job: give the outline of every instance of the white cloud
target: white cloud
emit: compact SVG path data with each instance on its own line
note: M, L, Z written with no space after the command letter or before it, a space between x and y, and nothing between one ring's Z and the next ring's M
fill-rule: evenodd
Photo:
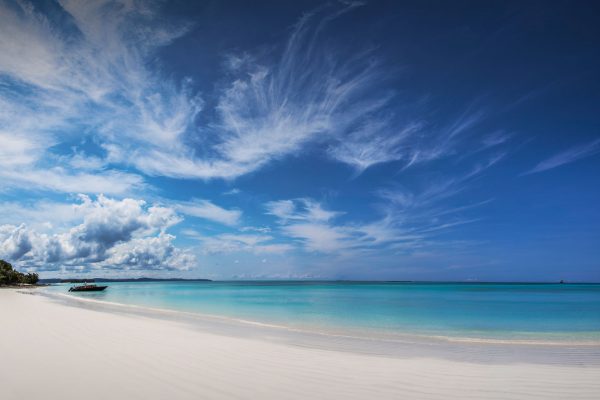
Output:
M283 235L300 241L306 250L325 253L333 253L343 251L362 250L394 241L407 239L394 224L392 218L387 217L367 224L358 223L350 224L343 224L335 223L335 219L345 213L324 209L320 203L310 199L297 199L270 202L266 204L267 213L275 216L281 225L280 230Z
M270 235L258 234L235 234L229 233L211 236L204 236L197 232L186 232L190 236L201 241L201 250L207 254L235 253L240 252L244 252L256 254L283 254L291 251L295 248L291 244L285 243L277 243L273 242L274 238Z
M55 191L124 194L142 186L144 180L139 175L113 170L134 168L147 175L178 178L233 179L257 170L275 160L300 153L309 144L320 144L330 158L349 165L359 172L376 164L402 159L408 165L438 157L447 151L448 142L422 144L426 124L419 118L404 115L394 94L385 89L387 79L398 74L384 70L371 50L343 54L324 44L328 23L360 4L330 5L307 14L294 26L279 55L274 51L264 58L248 53L228 56L226 82L216 92L217 103L213 119L197 121L203 103L188 78L178 82L163 75L156 55L158 49L169 44L189 31L189 24L160 17L161 2L87 1L61 0L51 13L44 14L26 0L13 5L0 4L0 127L0 139L8 144L0 151L4 160L3 177L13 187L37 188ZM480 113L469 110L444 132L450 138L473 127L482 118ZM94 135L93 149L74 149L72 155L58 154L55 144L78 143L85 135Z
M329 154L336 159L363 168L373 164L397 159L396 148L402 133L390 131L391 120L379 114L392 97L371 92L386 76L367 52L344 56L322 46L317 42L327 23L355 5L308 14L297 23L279 59L261 62L255 55L230 56L231 84L221 92L216 110L220 118L202 129L214 131L214 145L205 147L205 153L198 153L187 144L206 134L195 129L194 122L203 102L185 84L178 85L152 71L150 57L156 48L169 43L186 31L167 27L157 19L153 8L142 4L125 2L121 3L61 1L62 10L69 14L80 34L74 39L31 6L24 5L20 13L5 7L6 33L26 38L32 44L23 54L18 51L25 43L1 43L0 48L12 56L0 69L5 74L35 87L44 94L44 101L28 98L22 101L35 101L45 115L58 115L56 123L94 129L107 160L114 164L130 165L149 175L161 175L179 178L234 178L253 171L272 161L298 152L309 142L333 141ZM100 168L107 164L93 154L87 157L76 154L69 165ZM348 141L365 148L358 154L348 154ZM92 119L82 118L92 106L94 111ZM57 110L57 104L66 104Z
M116 171L109 171L98 173L80 173L67 170L61 167L56 167L48 169L28 169L14 170L8 169L0 172L0 176L4 179L0 183L0 188L7 188L16 187L25 188L33 190L47 190L71 193L94 193L117 194L124 194L128 193L135 188L141 188L144 186L142 178L138 175Z
M328 23L355 5L342 9L334 10L326 7L306 15L297 23L288 40L281 56L276 62L261 61L248 55L230 56L229 60L236 78L222 94L217 109L221 115L216 127L224 139L216 148L224 159L244 169L254 169L268 162L300 151L304 145L310 142L331 143L329 155L339 161L353 165L362 170L373 164L394 160L404 157L397 147L405 130L393 128L400 122L383 113L393 96L379 89L388 75L380 67L374 56L367 51L353 54L339 54L334 49L323 46L321 40Z
M195 263L195 258L191 252L178 249L171 243L176 237L162 232L157 236L132 239L131 241L121 243L113 247L109 252L110 256L106 259L105 264L111 268L126 269L140 269L144 270L171 269L187 270L193 267Z
M388 245L403 243L414 243L422 239L422 236L406 232L400 227L400 223L389 216L367 223L336 224L321 222L304 222L292 223L282 226L281 230L284 235L300 240L308 252L335 253L349 255L359 252L374 251L380 252Z
M309 223L297 223L286 226L282 228L284 234L293 238L300 239L303 243L306 249L310 251L327 252L336 252L353 246L351 234L343 228L327 225L329 224Z
M68 15L70 24L60 23L39 12L35 6L25 1L10 5L0 4L0 51L3 55L0 61L0 104L4 106L0 112L1 139L5 145L2 157L9 165L11 184L29 187L39 184L33 177L49 169L51 184L40 187L47 190L72 191L74 187L92 177L72 170L73 168L100 169L107 164L97 155L83 155L79 152L71 159L53 154L52 145L79 139L84 131L94 134L100 145L121 151L107 153L112 163L128 164L134 162L145 149L181 153L185 148L182 137L199 111L200 101L190 93L186 82L178 85L150 71L152 51L184 33L185 29L164 27L157 16L153 5L124 1L94 1L82 2L65 0L56 5L51 15ZM137 175L107 171L100 174L102 188L118 184L119 190L92 189L95 183L78 191L113 193L124 193L123 187L135 185L142 181ZM63 185L58 182L64 179L73 183Z
M548 170L586 158L594 155L600 153L600 138L591 142L573 147L557 154L541 162L532 169L524 173L523 175L536 173Z
M462 134L468 131L481 122L487 114L482 110L473 110L474 106L472 105L465 110L462 115L458 118L449 126L447 130L447 134L449 138Z
M207 200L199 199L194 199L193 201L174 203L174 207L180 212L184 214L217 222L226 225L232 226L238 224L242 214L241 210L233 209L229 210L221 207Z
M74 168L80 170L101 170L105 168L107 161L97 156L88 156L81 153L77 153L67 159L68 164Z
M84 266L88 268L116 268L123 267L129 269L188 269L193 263L193 258L185 251L175 248L171 243L174 237L165 232L169 227L181 221L172 208L154 206L147 206L144 201L131 199L115 200L101 195L95 200L81 194L79 203L73 206L75 214L81 217L82 223L53 234L41 233L22 224L17 226L7 224L0 226L0 256L28 267L47 269L57 269L61 266Z
M37 190L48 190L55 191L118 194L124 194L134 189L143 187L143 181L141 177L135 174L111 170L102 171L97 173L74 171L69 165L61 166L55 166L53 160L45 157L46 151L57 143L57 139L51 134L47 132L62 127L55 120L56 116L39 114L39 110L33 107L8 101L3 98L4 92L0 86L0 155L0 188L4 189L16 187L21 187Z
M353 221L340 222L335 219L345 213L335 211L325 210L318 202L308 199L282 200L266 204L267 213L276 217L280 225L277 232L302 244L306 251L342 255L349 257L353 255L380 254L401 250L411 251L432 243L433 237L441 231L475 221L471 218L461 216L470 209L488 203L488 201L451 209L436 207L439 201L460 191L454 187L463 181L448 181L442 184L433 185L419 194L408 193L398 190L380 192L381 196L387 201L381 209L383 216L367 222Z
M506 142L512 137L512 134L501 131L497 131L483 137L482 142L484 149L492 147L497 146Z
M19 225L26 222L30 228L34 226L36 230L47 230L56 227L61 227L78 222L82 221L82 215L75 204L69 203L54 202L43 200L33 202L0 202L0 221L5 224Z
M273 239L271 236L265 235L233 234L223 234L218 236L224 240L236 241L244 244L250 246L254 246L265 241L269 241Z
M0 167L5 168L15 166L21 166L30 164L36 160L40 151L40 145L24 137L0 131L0 143L2 144L0 147Z
M275 216L282 221L286 222L289 220L303 220L317 222L324 222L344 214L340 212L325 210L322 208L321 204L310 199L304 198L299 199L272 201L267 203L265 206L267 213Z
M252 232L252 231L261 233L265 234L271 232L271 228L266 226L260 227L247 226L245 227L241 227L239 230L242 232Z
M266 204L267 213L273 215L282 220L287 220L293 218L296 214L296 206L293 200L280 200L278 201L271 201Z
M8 225L4 225L0 226L0 255L9 260L18 260L31 250L32 246L28 231L23 224L18 226Z
M225 195L236 195L241 193L241 190L236 188L232 188L231 190L226 191L221 194Z
M359 172L361 172L373 165L393 161L405 159L409 160L411 148L408 143L422 128L422 124L418 123L413 123L408 125L398 132L391 131L391 124L387 121L370 121L343 138L335 145L330 147L328 151L331 157L352 166Z

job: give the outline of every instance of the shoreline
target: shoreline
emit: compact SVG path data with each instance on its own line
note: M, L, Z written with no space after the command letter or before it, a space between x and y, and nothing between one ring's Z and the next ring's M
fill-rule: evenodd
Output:
M600 345L600 321L597 316L600 305L600 286L588 285L547 285L543 288L510 286L506 288L498 286L466 288L452 286L431 288L418 284L414 288L408 289L369 284L366 288L356 289L351 285L332 282L321 284L306 283L293 281L283 283L242 281L238 282L211 282L206 285L198 284L115 284L115 288L124 289L91 294L67 293L81 299L92 299L100 302L111 302L115 308L119 303L129 307L144 308L148 314L151 309L182 313L192 313L202 318L225 318L245 324L259 325L299 332L318 333L343 337L381 338L392 341L425 340L476 343L542 345ZM53 293L66 293L65 285L57 285L43 291Z
M200 323L174 317L164 318L102 307L92 303L76 304L42 295L37 290L0 290L0 312L3 322L0 344L0 383L7 400L36 398L53 399L76 399L83 393L92 400L108 398L159 399L169 398L186 399L208 398L213 399L331 399L335 398L356 399L438 399L461 398L510 399L556 398L595 399L600 393L600 358L597 347L576 347L483 344L467 345L395 343L393 349L386 345L378 349L360 349L361 341L328 338L319 342L303 335L275 335L272 329L240 329L240 325Z
M431 335L407 334L376 337L300 329L281 325L271 324L219 315L206 314L119 303L81 297L63 293L52 293L38 290L27 293L34 295L46 297L63 305L95 311L155 319L169 322L182 323L195 330L231 337L250 337L254 339L310 348L401 358L427 356L456 361L465 361L477 363L500 363L511 364L523 362L552 365L562 364L575 365L600 365L600 342L594 341L582 342L535 340L488 339Z
M562 332L541 334L534 332L516 332L517 337L507 338L490 336L486 337L450 335L444 335L429 333L414 333L410 332L396 333L391 333L379 331L369 331L320 329L314 327L302 328L273 323L264 322L243 318L238 318L225 315L211 314L197 312L154 307L142 305L122 303L78 296L67 293L56 293L42 291L30 294L40 295L63 300L67 303L76 304L83 307L87 304L95 304L99 310L103 308L109 311L117 309L123 312L136 313L161 318L169 315L184 318L222 321L237 324L246 325L298 333L370 340L380 340L405 342L411 340L417 342L426 341L491 344L504 345L561 346L600 346L600 339L586 339L576 340L564 337L567 333ZM592 332L576 334L584 337Z
M0 285L0 290L5 289L31 289L44 288L50 286L50 284L46 284L42 283L43 284L27 284L7 285Z

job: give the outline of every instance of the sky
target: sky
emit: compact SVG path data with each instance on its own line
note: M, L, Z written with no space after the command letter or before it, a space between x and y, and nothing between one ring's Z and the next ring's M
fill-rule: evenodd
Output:
M542 1L489 2L469 1L201 1L0 1L0 256L22 271L38 272L41 277L172 277L226 279L322 279L496 281L600 281L600 24L600 7L592 2Z

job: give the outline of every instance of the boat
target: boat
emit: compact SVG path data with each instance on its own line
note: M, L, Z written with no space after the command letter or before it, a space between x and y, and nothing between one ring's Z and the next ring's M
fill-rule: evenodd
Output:
M94 284L88 284L84 283L84 285L70 287L69 292L86 292L97 291L101 291L105 290L108 286L102 286Z

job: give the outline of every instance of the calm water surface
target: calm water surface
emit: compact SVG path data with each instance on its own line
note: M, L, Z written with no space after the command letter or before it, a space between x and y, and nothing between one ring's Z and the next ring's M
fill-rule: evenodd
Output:
M186 282L108 283L109 287L105 292L75 294L71 295L105 301L236 318L300 329L328 331L332 333L395 334L413 334L489 338L543 338L578 340L600 340L600 284L494 284L311 282L239 282ZM69 285L56 285L47 290L67 293Z

